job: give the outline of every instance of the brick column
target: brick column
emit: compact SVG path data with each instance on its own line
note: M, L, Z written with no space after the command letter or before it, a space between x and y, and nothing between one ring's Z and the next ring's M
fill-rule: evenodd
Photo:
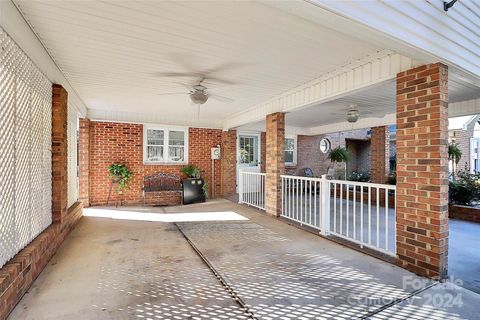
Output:
M378 127L372 127L371 130L371 181L375 183L385 183L387 178L389 167L389 126L380 126Z
M221 157L221 169L222 189L222 193L224 197L232 195L236 193L236 164L237 130L230 130L222 132Z
M52 98L52 216L54 222L61 222L67 211L67 158L68 154L67 145L67 115L68 93L61 85L54 84L52 90L53 93Z
M284 174L285 170L284 153L285 125L285 114L280 112L267 115L266 120L266 180L265 184L266 202L266 214L277 217L281 215L281 180L280 175Z
M260 172L264 173L266 169L266 132L261 132L261 136L260 149L261 150L260 155L261 162L260 167Z
M448 68L441 64L431 64L397 74L397 214L397 260L399 265L418 274L430 277L446 277L448 268L447 262L448 252L448 159L447 150L448 128Z
M79 200L83 203L83 207L88 207L90 203L89 196L89 180L90 176L89 173L89 169L90 161L89 163L90 151L90 119L81 118L79 121L79 148L78 152L79 179Z

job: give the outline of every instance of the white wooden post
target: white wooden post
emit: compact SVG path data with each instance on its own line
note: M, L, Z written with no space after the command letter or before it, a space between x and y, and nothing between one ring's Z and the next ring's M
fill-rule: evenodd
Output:
M330 184L328 180L327 179L327 175L323 174L321 178L321 203L322 225L321 234L325 236L329 235L330 227L330 196L331 198L330 191Z
M243 203L244 183L243 182L243 173L240 169L239 171L239 204Z

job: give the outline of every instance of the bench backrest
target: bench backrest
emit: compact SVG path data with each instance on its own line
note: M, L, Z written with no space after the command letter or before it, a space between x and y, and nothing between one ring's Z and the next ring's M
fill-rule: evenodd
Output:
M174 174L160 173L157 173L149 175L143 177L143 185L142 190L146 192L153 191L175 191L182 190L180 177Z

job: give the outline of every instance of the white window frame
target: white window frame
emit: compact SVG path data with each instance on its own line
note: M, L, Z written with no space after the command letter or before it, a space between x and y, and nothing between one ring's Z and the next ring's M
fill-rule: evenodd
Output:
M187 127L164 126L160 125L143 125L143 163L146 165L183 165L188 164L189 144L189 128ZM147 130L163 130L164 134L163 155L164 161L149 161L147 158ZM170 131L180 131L184 132L184 138L185 136L184 145L184 161L170 161L168 156L169 144L169 135Z
M293 162L286 162L285 160L285 165L288 166L296 166L297 162L297 136L295 135L285 135L285 139L293 139L294 141L293 158ZM284 154L285 153L286 150L284 150Z

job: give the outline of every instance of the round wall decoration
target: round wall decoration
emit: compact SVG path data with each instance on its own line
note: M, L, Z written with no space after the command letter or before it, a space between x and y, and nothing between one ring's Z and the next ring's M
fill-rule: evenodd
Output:
M331 142L326 138L322 138L320 142L320 150L322 153L326 153L330 151L331 147Z

